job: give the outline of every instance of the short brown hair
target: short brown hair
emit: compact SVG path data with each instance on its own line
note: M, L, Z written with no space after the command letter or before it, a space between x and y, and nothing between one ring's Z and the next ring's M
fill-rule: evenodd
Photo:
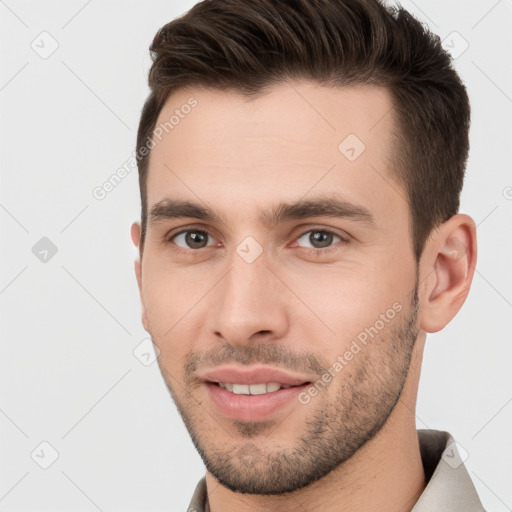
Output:
M394 176L405 190L411 213L411 235L416 261L420 259L425 242L432 230L458 212L469 146L470 107L466 90L439 38L401 7L388 7L378 0L203 0L182 16L164 25L156 34L150 48L153 61L148 80L150 93L143 107L137 137L138 152L152 134L161 110L170 94L182 87L195 85L216 90L232 90L253 98L263 94L267 88L290 79L309 79L328 86L367 84L385 87L390 90L400 135L400 144L396 144ZM140 249L142 255L147 219L146 181L150 153L138 159L142 211L141 215L142 233Z

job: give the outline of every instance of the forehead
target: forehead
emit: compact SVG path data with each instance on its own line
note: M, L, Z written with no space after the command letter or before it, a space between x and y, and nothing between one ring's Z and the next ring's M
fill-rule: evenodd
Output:
M250 100L238 92L195 88L180 89L170 96L160 114L156 126L161 136L152 138L156 144L151 152L147 185L148 208L169 196L203 202L216 211L225 211L230 206L245 207L245 214L250 215L251 205L259 214L265 204L270 205L336 191L353 202L365 205L384 221L408 214L407 203L402 187L395 179L393 169L394 132L397 128L389 90L376 86L326 87L310 82L287 82L273 87L263 96Z

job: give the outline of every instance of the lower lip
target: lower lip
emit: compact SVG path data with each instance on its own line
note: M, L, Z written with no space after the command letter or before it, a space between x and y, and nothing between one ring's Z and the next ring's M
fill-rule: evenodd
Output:
M261 421L266 419L297 397L302 391L308 387L308 384L281 389L277 391L260 395L243 395L230 392L216 384L207 382L206 386L209 396L223 415L230 419L248 422L252 422Z

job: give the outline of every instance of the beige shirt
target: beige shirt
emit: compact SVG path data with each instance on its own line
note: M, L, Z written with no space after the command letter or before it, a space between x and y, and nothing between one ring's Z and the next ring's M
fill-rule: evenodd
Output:
M427 486L411 512L485 512L452 436L446 431L426 430L418 430L418 435L422 460L427 482ZM187 512L209 512L207 498L205 476L199 482L196 488Z

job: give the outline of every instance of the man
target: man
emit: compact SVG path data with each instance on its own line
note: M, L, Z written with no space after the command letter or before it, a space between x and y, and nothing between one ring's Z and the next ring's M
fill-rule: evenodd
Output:
M142 304L142 322L160 353L158 360L163 377L207 470L197 487L188 510L218 512L243 511L483 511L481 504L449 432L415 429L415 405L426 333L442 330L460 310L469 291L476 263L476 226L471 217L457 212L467 156L470 112L466 91L438 39L403 9L391 9L376 0L209 0L159 30L152 44L151 93L143 108L137 140L142 208L141 223L133 223L131 235L141 254L135 266Z

